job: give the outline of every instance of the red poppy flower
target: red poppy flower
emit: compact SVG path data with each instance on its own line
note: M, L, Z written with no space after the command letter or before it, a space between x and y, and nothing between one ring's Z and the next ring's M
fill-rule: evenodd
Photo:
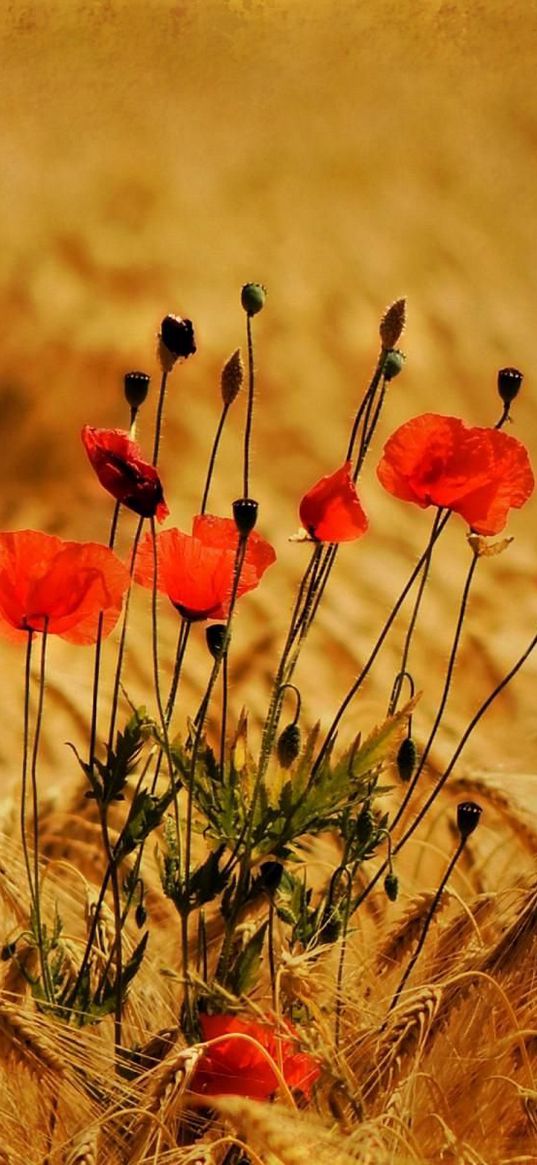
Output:
M200 515L193 520L193 535L187 535L175 528L161 532L157 537L158 566L157 575L157 589L167 594L173 604L184 617L193 621L209 619L225 619L229 610L229 602L232 591L238 533L233 520L207 515ZM252 532L249 536L237 591L237 598L256 587L265 571L276 559L273 547L257 533ZM136 561L135 578L141 585L151 588L153 584L153 548L151 535L147 535L140 544Z
M322 477L302 498L299 509L300 519L309 536L316 540L336 543L353 540L363 535L368 527L368 521L359 501L351 475L352 462L347 461L331 475Z
M191 1091L208 1096L238 1095L263 1101L276 1092L279 1086L277 1067L281 1061L284 1078L289 1088L298 1090L309 1098L313 1086L321 1071L319 1063L308 1053L298 1051L292 1030L288 1037L279 1038L271 1024L244 1021L233 1015L200 1015L200 1024L204 1041L219 1040L215 1044L207 1048L198 1062L190 1084ZM260 1049L265 1050L274 1062L274 1067ZM239 1035L247 1036L251 1039L239 1039ZM262 1048L256 1047L252 1039Z
M156 468L142 459L140 448L124 430L97 429L87 425L82 430L81 437L90 461L101 484L115 499L142 517L156 517L161 523L168 516L169 510L164 500L162 485Z
M529 499L534 487L534 479L526 449L518 440L494 428L469 427L455 417L426 414L411 420L400 427L387 442L377 472L382 485L397 498L414 502L423 508L433 504L459 513L478 534L493 535L504 529L510 507L519 508Z
M27 530L11 533L0 533L0 634L11 640L25 639L28 631L43 632L46 626L48 633L56 634L73 643L88 644L96 641L99 612L103 611L103 635L108 635L116 623L121 610L124 593L129 584L129 572L112 551L100 544L70 542L44 533Z

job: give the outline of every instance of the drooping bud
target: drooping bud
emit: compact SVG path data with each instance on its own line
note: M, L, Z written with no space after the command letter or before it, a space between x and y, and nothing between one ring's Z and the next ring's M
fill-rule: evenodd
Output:
M205 631L207 647L211 655L215 660L219 658L222 652L225 643L226 635L226 625L221 623L216 624L212 624L207 627Z
M142 902L141 902L136 906L135 913L135 921L138 928L141 929L145 924L147 917L147 912Z
M248 497L235 500L232 505L234 521L240 535L245 537L249 534L256 524L258 512L258 502Z
M395 301L387 308L382 317L380 324L379 331L383 349L394 349L402 334L406 323L406 298L403 297Z
M132 371L125 374L124 381L124 392L126 400L130 407L137 410L146 400L149 388L150 378L146 373L139 371Z
M482 812L482 808L476 803L471 801L461 802L457 805L457 826L462 839L466 839L478 826Z
M384 890L389 900L393 902L397 899L398 895L399 884L397 876L393 872L389 872L386 876L384 882Z
M291 723L284 728L277 742L277 752L280 765L285 769L289 768L299 755L301 746L301 734L300 729L296 723Z
M229 357L221 373L221 393L224 404L227 406L231 405L240 391L244 380L244 367L240 347Z
M406 359L405 353L397 349L390 349L385 355L382 367L382 374L386 382L392 381L403 369Z
M188 357L196 352L196 347L192 322L188 319L184 319L170 314L162 319L159 337L159 357L163 371L171 371L177 359Z
M523 379L523 374L517 369L512 367L508 367L500 370L499 369L497 381L499 395L504 405L508 407L519 393Z
M399 776L402 781L407 782L411 779L415 769L417 758L417 751L416 746L411 737L405 737L401 743L397 755L397 765Z
M246 313L250 316L258 314L264 306L267 294L266 289L262 284L253 282L247 283L242 287L241 294L241 304Z

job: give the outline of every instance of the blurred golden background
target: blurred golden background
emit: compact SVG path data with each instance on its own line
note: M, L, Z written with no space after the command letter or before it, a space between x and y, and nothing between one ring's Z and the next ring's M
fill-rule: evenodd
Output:
M366 540L344 548L297 678L303 691L306 720L329 723L426 540L432 516L384 496L373 472L383 441L400 422L421 411L454 412L473 424L493 424L500 412L495 386L497 368L514 363L527 374L511 431L537 451L534 361L537 308L536 215L537 90L534 81L537 11L526 1L463 4L426 0L351 2L290 0L87 0L4 0L0 33L2 63L0 221L0 376L4 529L36 527L68 537L106 540L111 509L86 463L78 433L83 424L126 426L122 373L138 366L158 377L154 343L161 317L169 311L193 318L199 352L171 377L161 469L174 523L188 530L202 490L206 461L219 411L218 371L245 334L238 290L246 279L267 284L267 309L254 321L259 369L252 488L260 503L259 529L275 543L280 558L256 594L244 599L236 622L232 704L247 703L258 721L307 549L286 541L298 526L297 501L314 479L342 463L351 417L376 360L378 319L390 300L408 295L407 367L394 384L360 492L372 526ZM533 501L509 523L515 542L507 554L480 564L452 697L435 760L448 756L471 713L522 651L535 631L537 560L534 532L537 502ZM439 693L468 554L463 523L456 520L438 555L412 659L417 685L425 690L415 729L424 736ZM536 734L533 662L483 722L463 757L464 767L507 773L515 796L531 789ZM51 783L73 770L64 741L84 742L93 653L50 643L47 740L43 763ZM23 664L21 652L3 644L1 767L6 783L18 774ZM400 634L392 637L346 731L367 728L384 711L400 649ZM240 440L244 406L237 403L226 434L212 505L223 514L240 491ZM144 597L137 603L126 681L134 699L149 699L148 612ZM192 697L202 691L208 664L200 629L191 657ZM176 632L174 615L163 608L161 655L164 676L170 671ZM139 438L150 452L152 411L148 405ZM125 548L133 523L127 515L121 530Z

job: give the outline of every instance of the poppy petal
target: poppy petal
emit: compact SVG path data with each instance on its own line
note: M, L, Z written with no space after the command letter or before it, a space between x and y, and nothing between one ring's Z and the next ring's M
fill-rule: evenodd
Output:
M317 540L336 543L354 540L364 534L368 527L368 521L360 503L351 475L352 463L348 461L332 474L322 477L302 498L299 509L300 521L310 536Z

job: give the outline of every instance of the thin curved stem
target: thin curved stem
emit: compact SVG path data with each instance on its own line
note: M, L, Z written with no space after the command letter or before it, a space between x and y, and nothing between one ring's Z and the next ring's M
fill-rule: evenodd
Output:
M21 787L20 822L21 842L29 889L32 908L35 913L35 893L26 832L26 806L28 775L29 743L30 690L33 631L28 629L25 659L24 701L23 724L23 745Z
M431 731L415 773L409 783L402 801L390 827L391 831L395 828L403 814L411 798L420 776L427 761L439 728L449 695L456 660L473 577L479 560L478 555L473 555L466 579L461 600L457 622L451 649L443 691Z
M367 661L342 702L331 724L312 769L311 779L313 779L331 744L344 715L371 669L389 631L417 577L422 569L428 551L428 547L418 561L393 608L375 645ZM434 541L436 543L450 517L449 511L444 516L438 527Z
M229 402L224 404L215 436L210 456L204 490L200 507L200 514L204 515L206 511L207 503L219 446L222 434L230 405Z
M165 401L168 373L167 371L163 371L161 379L159 395L156 414L153 452L152 457L152 464L156 467L158 462L160 447L162 425L163 413Z
M43 986L48 1002L54 1003L54 992L47 960L45 956L40 894L39 847L39 810L37 780L37 768L43 712L45 686L46 656L48 621L46 618L42 635L41 655L38 686L38 697L31 764L32 805L33 823L33 864L35 923Z
M133 541L129 568L130 580L126 595L123 616L120 640L117 659L108 738L108 752L110 753L113 748L114 737L117 714L123 662L126 640L128 620L132 590L132 584L138 547L145 518L140 517L135 533Z
M95 753L98 711L98 697L100 678L100 671L102 648L102 636L104 617L104 612L100 611L98 618L97 634L95 646L95 656L92 695L92 706L88 763L93 771ZM114 549L120 508L120 503L116 501L113 513L108 543L109 549Z
M249 498L249 479L250 451L252 424L253 418L255 373L251 316L247 312L246 319L248 363L248 397L244 441L243 484L243 498Z
M396 1005L422 951L431 924L445 887L464 848L467 839L464 835L460 840L457 848L450 861L443 877L431 903L415 950L401 978L390 1004L388 1012L392 1011Z
M411 644L429 573L438 526L444 512L440 507L437 511L426 552L421 578L412 613L406 635L402 654L400 668L393 687L388 709L388 716L393 715L396 710L404 678L408 673L408 658Z
M537 635L535 635L522 655L503 679L497 685L477 710L467 726L455 750L447 767L414 819L398 842L393 846L392 855L396 856L401 850L419 826L433 804L449 778L463 750L476 727L491 705L516 675L537 646ZM388 867L387 861L381 865L360 896L355 905L357 907L363 902L378 882Z

